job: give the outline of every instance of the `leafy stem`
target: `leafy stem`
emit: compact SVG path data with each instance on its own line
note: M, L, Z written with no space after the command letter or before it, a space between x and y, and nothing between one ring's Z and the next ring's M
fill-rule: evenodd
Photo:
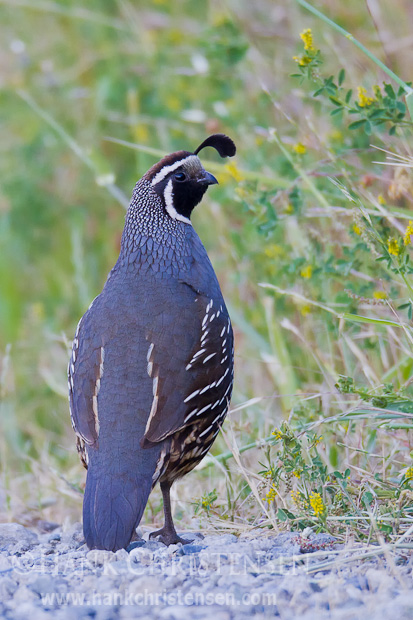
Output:
M347 39L351 41L371 60L383 71L401 87L406 91L406 103L411 117L413 120L413 88L405 82L379 59L359 41L350 33L310 4L305 0L296 0L298 4L312 13L333 28Z

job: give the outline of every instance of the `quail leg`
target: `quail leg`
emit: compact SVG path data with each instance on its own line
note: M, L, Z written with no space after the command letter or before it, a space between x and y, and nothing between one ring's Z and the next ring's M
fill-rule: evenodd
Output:
M159 538L160 541L166 545L181 543L183 544L187 544L191 542L178 536L174 525L171 511L170 496L170 491L171 483L165 481L160 483L160 485L163 497L163 501L165 521L163 528L150 534L149 538Z

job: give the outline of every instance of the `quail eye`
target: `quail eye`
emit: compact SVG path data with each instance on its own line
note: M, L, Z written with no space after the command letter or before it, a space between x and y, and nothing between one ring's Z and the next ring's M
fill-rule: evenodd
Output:
M174 176L175 178L178 182L182 182L186 180L186 174L183 172L176 172Z

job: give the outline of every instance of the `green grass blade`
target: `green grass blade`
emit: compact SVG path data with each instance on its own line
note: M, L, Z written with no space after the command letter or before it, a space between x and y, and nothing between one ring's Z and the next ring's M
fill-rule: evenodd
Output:
M404 323L399 323L395 321L388 319L378 319L370 317L366 317L361 315L356 315L352 313L344 313L340 316L345 320L350 321L358 323L363 323L381 326L388 326L401 328L406 327L410 327Z

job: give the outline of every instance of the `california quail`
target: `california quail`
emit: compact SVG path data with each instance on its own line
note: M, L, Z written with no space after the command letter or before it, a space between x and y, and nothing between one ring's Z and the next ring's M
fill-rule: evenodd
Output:
M215 273L205 250L190 221L191 212L201 200L209 185L217 183L215 177L204 169L196 153L206 147L214 147L222 157L234 156L236 149L231 139L223 134L215 134L206 139L194 153L179 151L165 157L151 168L135 186L126 218L119 257L103 288L79 322L74 340L68 372L71 417L81 458L88 470L83 507L83 528L88 547L115 551L128 545L140 521L152 488L159 480L163 496L165 526L155 534L166 544L185 542L176 533L170 508L170 488L173 481L193 469L210 449L228 410L233 385L233 334L230 320Z

